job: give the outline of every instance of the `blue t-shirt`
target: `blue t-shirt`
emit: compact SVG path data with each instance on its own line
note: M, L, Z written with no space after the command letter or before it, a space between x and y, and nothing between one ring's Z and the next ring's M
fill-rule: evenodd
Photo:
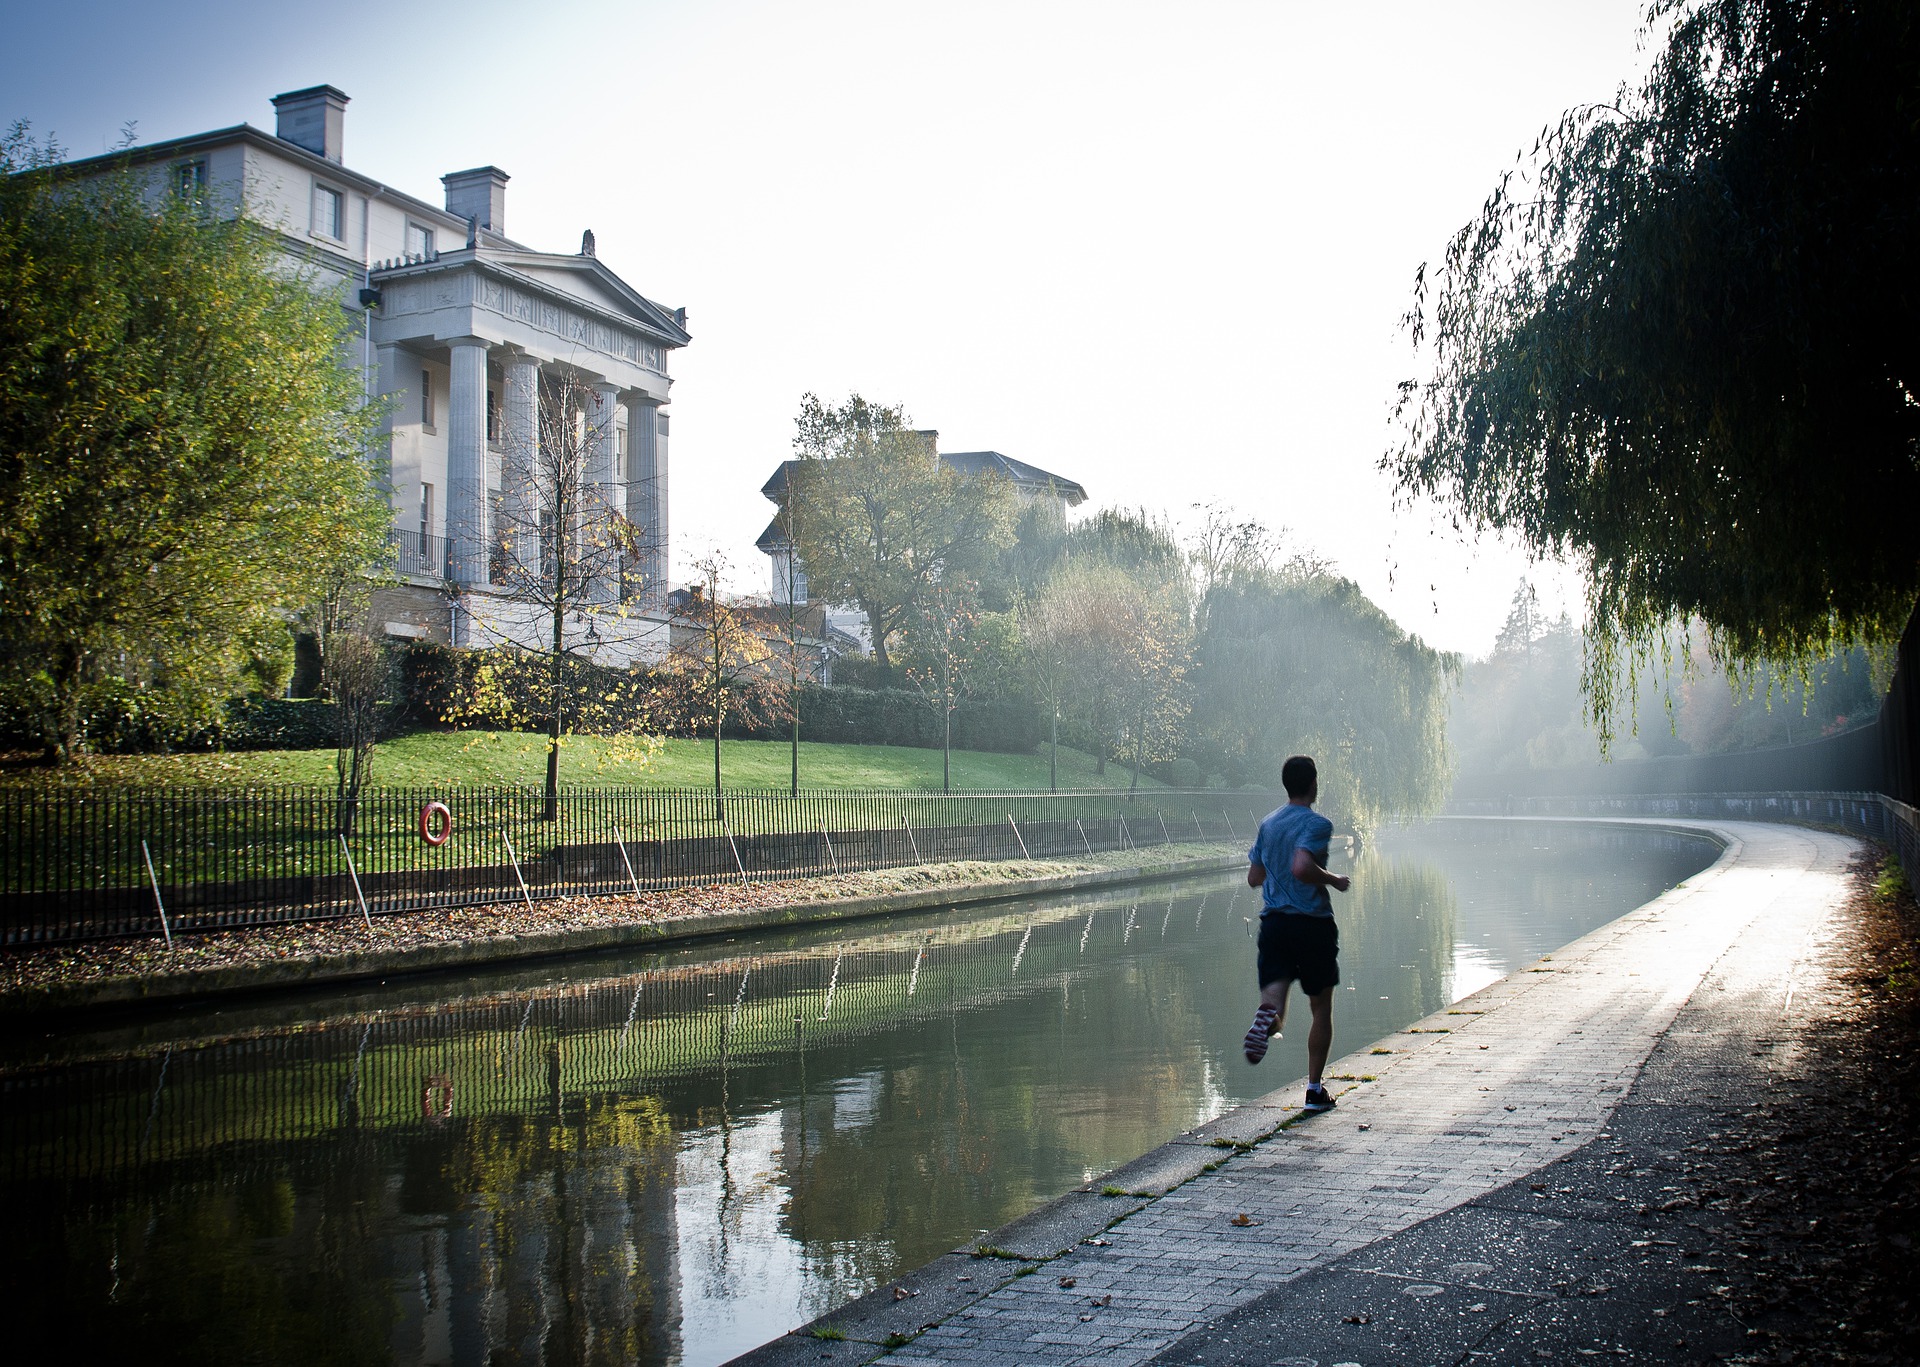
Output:
M1328 853L1332 828L1330 821L1307 806L1288 803L1262 819L1253 847L1249 850L1249 861L1263 866L1267 873L1263 889L1264 914L1293 913L1332 918L1333 912L1329 891L1325 887L1303 883L1291 874L1295 851L1303 848L1323 867Z

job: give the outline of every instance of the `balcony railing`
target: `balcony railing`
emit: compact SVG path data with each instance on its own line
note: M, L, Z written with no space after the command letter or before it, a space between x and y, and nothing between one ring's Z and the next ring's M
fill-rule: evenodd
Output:
M450 542L448 538L407 530L395 529L389 532L389 544L393 567L402 575L431 577L437 579L449 578L452 574Z

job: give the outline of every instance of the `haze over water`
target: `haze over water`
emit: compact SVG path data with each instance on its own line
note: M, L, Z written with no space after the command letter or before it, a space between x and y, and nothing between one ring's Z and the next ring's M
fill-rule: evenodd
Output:
M391 986L13 1043L0 1063L0 1244L30 1348L151 1361L717 1363L912 1268L1303 1072L1303 1028L1250 1069L1237 1050L1254 997L1251 942L1259 895L1228 876L1087 899L1052 899ZM1706 842L1656 832L1543 824L1449 822L1387 833L1353 865L1354 893L1338 900L1343 943L1335 1055L1366 1045L1639 904L1712 862Z

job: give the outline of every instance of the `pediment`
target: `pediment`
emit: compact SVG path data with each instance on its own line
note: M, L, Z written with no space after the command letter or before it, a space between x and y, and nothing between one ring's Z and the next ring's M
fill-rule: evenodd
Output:
M639 294L593 256L565 256L541 253L486 251L483 258L513 271L543 288L606 313L624 317L649 330L678 334L675 341L685 341L685 329L670 311Z

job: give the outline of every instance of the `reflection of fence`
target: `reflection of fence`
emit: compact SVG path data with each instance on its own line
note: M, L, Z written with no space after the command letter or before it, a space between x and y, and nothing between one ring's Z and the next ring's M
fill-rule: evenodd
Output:
M1558 817L1661 816L1812 823L1837 827L1876 840L1892 848L1906 869L1920 868L1920 810L1882 794L1870 792L1792 792L1786 793L1694 794L1607 796L1557 796L1453 801L1447 810L1458 815L1554 816Z
M915 793L899 792L728 793L725 798L690 790L565 790L550 815L538 788L369 789L348 817L333 789L315 786L246 791L126 790L97 795L23 791L0 794L0 938L11 944L159 933L162 904L173 932L358 915L361 895L375 914L501 902L529 898L617 894L702 883L886 868L963 859L1045 858L1186 841L1247 841L1258 818L1285 799L1269 794L1234 792ZM431 846L421 836L422 809L433 800L449 805L453 828L443 844Z
M50 1067L0 1065L10 1104L0 1112L0 1183L94 1176L186 1159L205 1172L280 1171L280 1163L311 1157L300 1145L353 1133L430 1132L446 1120L565 1114L579 1125L593 1097L657 1098L676 1124L705 1124L725 1101L723 1077L731 1070L771 1069L782 1092L808 1056L832 1078L872 1066L867 1039L880 1035L897 1049L903 1035L938 1026L944 1053L949 1018L1045 996L1051 1018L1063 983L1084 977L1103 981L1126 946L1137 902L1050 900L1019 905L1018 913L784 949L756 945L749 954L477 995L419 990L392 1007L236 1033L225 1025L121 1051L122 1044ZM1197 937L1211 894L1180 899L1187 913L1163 923L1156 944ZM1214 904L1230 908L1245 889L1231 890Z

